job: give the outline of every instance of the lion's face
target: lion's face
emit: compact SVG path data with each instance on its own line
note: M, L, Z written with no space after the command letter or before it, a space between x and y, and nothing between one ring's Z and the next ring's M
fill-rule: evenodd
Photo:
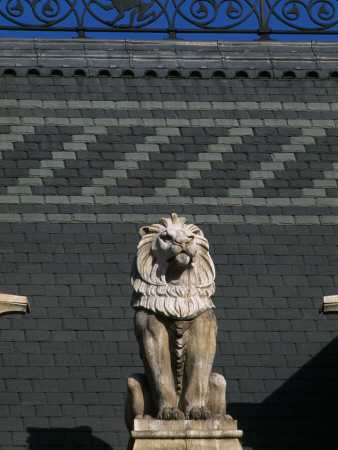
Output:
M137 250L137 254L131 275L131 281L134 289L133 306L150 310L155 313L174 318L192 318L206 310L215 308L210 298L215 289L214 281L215 275L215 269L209 253L209 245L202 232L198 227L192 224L185 224L185 220L173 213L170 218L164 218L157 224L141 228L140 233L141 239Z
M197 247L194 233L188 231L180 227L171 226L157 234L152 243L151 252L155 257L165 260L170 264L175 265L181 268L185 268L193 263L195 257L197 252Z

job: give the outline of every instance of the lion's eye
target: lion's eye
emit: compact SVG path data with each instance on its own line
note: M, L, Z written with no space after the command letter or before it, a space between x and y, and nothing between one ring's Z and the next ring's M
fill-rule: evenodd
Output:
M167 233L163 235L162 234L161 239L164 241L169 241L173 238L168 234Z

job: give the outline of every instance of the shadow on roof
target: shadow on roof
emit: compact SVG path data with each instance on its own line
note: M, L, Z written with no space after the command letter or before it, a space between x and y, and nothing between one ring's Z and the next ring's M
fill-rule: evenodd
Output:
M228 405L228 413L238 420L239 428L244 431L243 446L257 450L267 449L272 450L278 449L289 450L337 450L338 421L338 337L324 348L262 403L258 404L240 403L233 403Z

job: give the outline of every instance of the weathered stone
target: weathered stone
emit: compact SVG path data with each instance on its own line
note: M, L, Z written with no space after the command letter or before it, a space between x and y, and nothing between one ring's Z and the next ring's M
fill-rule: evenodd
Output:
M229 415L227 418L220 420L177 420L163 421L155 420L149 417L135 419L134 424L134 429L131 436L135 439L133 450L163 450L193 450L197 449L216 450L220 449L225 450L241 450L242 448L238 439L242 436L243 432L237 429L237 421L232 420Z
M325 296L323 299L323 301L320 308L320 312L327 313L333 313L337 314L338 312L338 295L332 295L330 296Z
M227 385L224 376L211 372L216 349L217 322L213 311L214 307L210 297L215 291L215 269L208 250L210 246L198 226L185 224L186 220L173 213L170 218L162 218L159 224L143 227L140 231L141 239L133 266L131 280L134 290L132 305L135 310L135 331L145 369L145 374L135 374L128 379L128 392L125 411L126 424L136 441L133 449L213 449L221 448L232 450L241 449L238 439L241 435L235 424L226 414L225 390ZM146 420L133 420L147 415L152 416ZM223 438L227 444L223 446Z
M0 294L0 315L9 314L19 313L24 314L30 312L30 306L27 297L15 295L7 294Z

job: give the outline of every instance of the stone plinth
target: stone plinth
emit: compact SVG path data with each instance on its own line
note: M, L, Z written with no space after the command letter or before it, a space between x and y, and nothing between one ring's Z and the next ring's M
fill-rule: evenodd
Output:
M239 440L242 436L242 431L237 429L237 421L231 419L217 420L171 420L167 421L144 417L134 419L134 429L131 434L135 440L133 450L196 450L200 449L207 450L243 450Z

